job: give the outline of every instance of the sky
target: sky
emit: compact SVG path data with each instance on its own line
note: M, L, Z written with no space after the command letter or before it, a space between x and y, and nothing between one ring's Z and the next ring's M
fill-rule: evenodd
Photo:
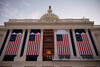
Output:
M90 21L94 21L95 26L96 25L100 25L100 0L0 0L0 25L2 25L10 19L40 19L40 17L46 13L47 13L47 11L50 4L52 9L52 10L54 14L55 14L61 19L80 19L84 17L87 18L89 18Z

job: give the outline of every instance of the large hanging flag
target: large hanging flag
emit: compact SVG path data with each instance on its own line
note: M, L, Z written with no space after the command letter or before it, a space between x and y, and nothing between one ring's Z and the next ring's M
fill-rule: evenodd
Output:
M76 32L76 39L79 52L80 55L83 56L88 55L92 55L92 52L89 41L87 36L86 33L83 32L81 33Z
M39 33L35 33L31 32L29 36L29 41L28 42L26 55L39 55L40 45L40 33L38 32Z
M56 34L57 38L57 51L58 55L70 55L70 49L69 42L68 33L64 30L58 30Z
M5 50L5 55L17 55L20 45L22 37L22 33L17 33L13 32L7 45L6 52Z

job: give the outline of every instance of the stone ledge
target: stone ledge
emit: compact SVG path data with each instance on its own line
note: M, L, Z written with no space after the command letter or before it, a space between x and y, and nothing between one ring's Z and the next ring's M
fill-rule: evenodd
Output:
M55 59L52 61L61 61L62 62L63 61L65 62L70 61L68 62L72 61L70 62L76 62L74 61L79 62L100 62L100 59Z

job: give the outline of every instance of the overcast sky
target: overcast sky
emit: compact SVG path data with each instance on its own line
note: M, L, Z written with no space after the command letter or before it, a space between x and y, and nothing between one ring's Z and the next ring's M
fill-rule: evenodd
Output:
M89 18L92 21L94 21L96 25L100 25L100 0L0 0L0 25L5 24L3 23L9 20L7 19L39 19L43 14L47 13L48 7L50 5L51 5L53 12L54 13L58 16L59 16L60 19L66 19L68 18L79 19L83 18L84 15L85 18Z

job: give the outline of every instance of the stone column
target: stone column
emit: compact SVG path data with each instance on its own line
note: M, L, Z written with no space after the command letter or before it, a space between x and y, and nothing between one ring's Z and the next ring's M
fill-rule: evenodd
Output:
M14 58L14 61L24 61L24 58L22 57L20 57L21 49L22 49L22 45L24 38L25 33L25 29L24 28L21 41L18 52L17 56Z
M22 57L23 57L25 61L26 59L26 55L28 42L30 33L30 28L28 31L26 42L23 55Z
M43 30L41 30L41 35L40 46L40 50L39 55L37 59L37 61L42 61L42 56L43 44Z
M0 43L1 41L0 45L0 49L1 49L3 42L6 36L6 33L9 31L7 30L5 31L3 31L3 33Z
M91 31L92 36L96 47L99 55L98 58L100 58L100 49L98 48L100 48L96 38L94 34L95 34L94 31Z
M12 29L11 29L9 34L8 37L8 38L5 44L4 48L0 57L0 61L2 61L6 50L8 42L9 42L12 32Z
M93 47L91 40L88 33L88 30L86 28L85 32L86 30L86 34L88 38L90 46L91 46L91 48L93 55L94 58L98 58L96 56L96 54Z
M70 48L71 58L72 60L74 58L72 46L71 41L69 30L70 29L67 30L68 34L69 44Z
M75 32L74 28L72 31L74 40L76 51L77 56L76 57L77 59L81 59L81 55L80 57L79 52L76 40Z
M57 41L56 43L57 39L56 34L56 30L54 30L54 59L58 59L57 48Z

